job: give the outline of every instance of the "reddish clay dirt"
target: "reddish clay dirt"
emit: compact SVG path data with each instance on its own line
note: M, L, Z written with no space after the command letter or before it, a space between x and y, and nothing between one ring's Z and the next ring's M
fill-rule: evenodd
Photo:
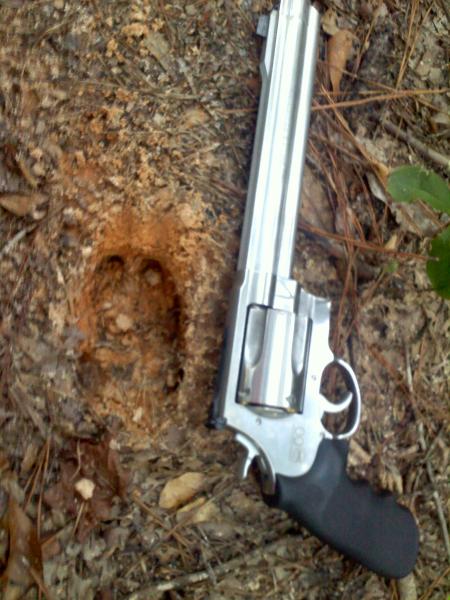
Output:
M109 226L93 259L76 306L79 327L85 338L81 341L80 376L95 410L102 415L114 413L121 417L130 431L140 431L145 435L155 430L156 425L167 412L155 409L160 403L171 404L183 374L180 359L182 340L180 299L172 273L173 265L167 264L170 253L167 247L175 237L168 232L174 225L170 222L151 220L139 222L129 213L123 213Z
M147 439L172 421L174 414L180 413L178 388L185 375L186 342L189 337L188 322L200 312L191 284L202 261L196 260L197 253L204 244L198 236L192 249L187 242L194 234L186 227L187 207L182 207L181 214L153 212L142 215L135 209L124 209L105 224L93 240L92 250L80 281L74 281L70 286L79 288L73 299L74 321L80 333L79 377L88 401L100 416L117 415L135 439Z

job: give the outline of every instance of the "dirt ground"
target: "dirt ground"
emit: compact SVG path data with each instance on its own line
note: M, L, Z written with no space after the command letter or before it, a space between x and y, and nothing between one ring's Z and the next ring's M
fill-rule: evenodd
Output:
M255 475L240 483L235 474L239 451L230 434L206 429L242 220L260 84L258 70L261 41L255 34L257 16L273 6L262 0L114 0L5 0L0 5L0 352L2 398L0 408L0 563L3 598L144 599L149 598L442 599L450 593L449 501L449 305L429 289L424 260L431 235L442 227L442 218L421 207L393 206L383 186L389 167L419 162L445 175L445 167L416 145L417 140L448 159L450 133L448 76L450 11L446 0L324 0L318 4L324 16L294 276L310 291L331 298L334 306L331 346L353 364L363 392L363 423L351 444L350 471L396 493L417 517L422 547L414 574L399 583L382 579L344 558L262 501ZM330 38L346 30L342 79L330 92Z

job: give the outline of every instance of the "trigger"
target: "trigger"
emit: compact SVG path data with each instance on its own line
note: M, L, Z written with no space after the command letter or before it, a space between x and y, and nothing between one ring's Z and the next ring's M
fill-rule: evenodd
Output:
M350 405L353 399L353 393L348 391L342 395L338 403L333 403L323 397L324 404L325 404L324 408L325 412L335 414L342 411L346 410Z
M245 452L242 458L238 467L238 474L241 479L245 479L247 477L249 469L253 461L259 453L256 447L247 437L239 433L235 435L235 440L244 446Z

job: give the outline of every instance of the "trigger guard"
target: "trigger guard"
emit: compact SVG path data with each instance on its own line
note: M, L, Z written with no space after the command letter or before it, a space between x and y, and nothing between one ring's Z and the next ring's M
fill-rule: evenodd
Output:
M324 407L324 411L328 413L335 414L347 409L350 405L352 401L353 397L353 392L347 392L341 401L337 403L333 403L326 399L326 397L322 396L322 400Z
M355 374L349 364L342 359L335 357L330 365L335 364L340 370L349 389L349 391L341 402L337 403L332 403L323 397L324 405L324 412L335 414L348 408L350 409L345 430L337 434L329 431L324 427L325 432L327 437L340 440L349 438L355 433L359 425L361 416L361 397L359 388Z

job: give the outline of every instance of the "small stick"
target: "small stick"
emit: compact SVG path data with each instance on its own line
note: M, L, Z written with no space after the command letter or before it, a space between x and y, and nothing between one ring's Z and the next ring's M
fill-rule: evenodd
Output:
M214 573L216 577L223 575L229 571L237 569L250 562L263 558L265 554L272 553L284 544L292 543L294 542L298 544L298 540L293 536L287 535L263 547L256 548L253 552L233 558L227 562L217 565L214 569ZM194 573L183 575L170 581L163 581L152 584L148 587L142 588L138 592L133 594L134 598L145 597L152 591L156 591L163 592L172 590L181 589L187 586L204 581L209 579L211 575L208 569Z
M53 600L53 596L46 586L44 582L42 577L36 569L30 566L29 568L29 572L38 588L40 595L44 594L45 600Z
M33 496L35 492L38 481L40 477L43 466L45 462L45 445L41 450L39 454L37 466L33 473L31 477L32 482L31 484L31 488L26 499L24 507L25 512L27 510ZM28 487L28 481L27 484Z
M445 580L447 576L450 572L450 567L447 567L444 572L435 579L432 583L428 590L421 596L419 600L428 600L430 597L433 591L441 582Z
M426 453L425 458L426 469L429 480L434 489L433 494L433 498L435 502L439 521L441 528L448 559L450 562L450 540L446 520L443 509L441 500L436 487L436 483L432 468L430 461L430 454L427 450L423 429L423 424L419 422L418 433L419 443L423 452Z
M6 243L0 250L0 258L9 253L19 241L21 241L27 234L36 229L37 225L35 224L21 230Z
M437 491L434 489L433 496L437 509L438 517L441 527L444 539L444 542L448 557L449 562L450 560L450 540L448 530L441 499Z
M381 94L359 99L336 102L330 102L327 104L320 104L315 101L311 109L313 112L331 109L346 108L365 105L370 103L388 101L411 96L421 95L425 93L423 90L400 90L397 92L393 92L389 94ZM441 89L434 90L435 93L447 93L449 88L443 88ZM331 100L331 96L327 99ZM427 90L428 93L431 90Z
M427 158L445 169L450 172L450 158L430 148L407 131L404 131L388 121L384 121L383 125L386 130L411 146Z
M173 537L181 544L189 548L189 544L186 540L178 531L174 531L167 525L164 522L148 505L141 500L135 490L131 496L134 502L144 511L151 516L152 519L162 528L170 533L173 533Z
M39 495L37 517L37 535L39 542L41 538L42 505L43 495L45 484L45 480L47 475L50 453L50 438L48 438L45 444L45 452L44 467L42 472L41 481L40 493Z
M364 251L376 252L386 254L403 259L411 259L425 261L427 261L431 258L427 256L407 252L403 252L377 245L370 242L351 238L323 230L305 222L301 222L299 225L300 229L313 234L357 247Z
M79 524L81 520L82 514L85 507L86 503L84 500L81 504L77 514L76 520L73 528L72 535L74 536L77 530Z

